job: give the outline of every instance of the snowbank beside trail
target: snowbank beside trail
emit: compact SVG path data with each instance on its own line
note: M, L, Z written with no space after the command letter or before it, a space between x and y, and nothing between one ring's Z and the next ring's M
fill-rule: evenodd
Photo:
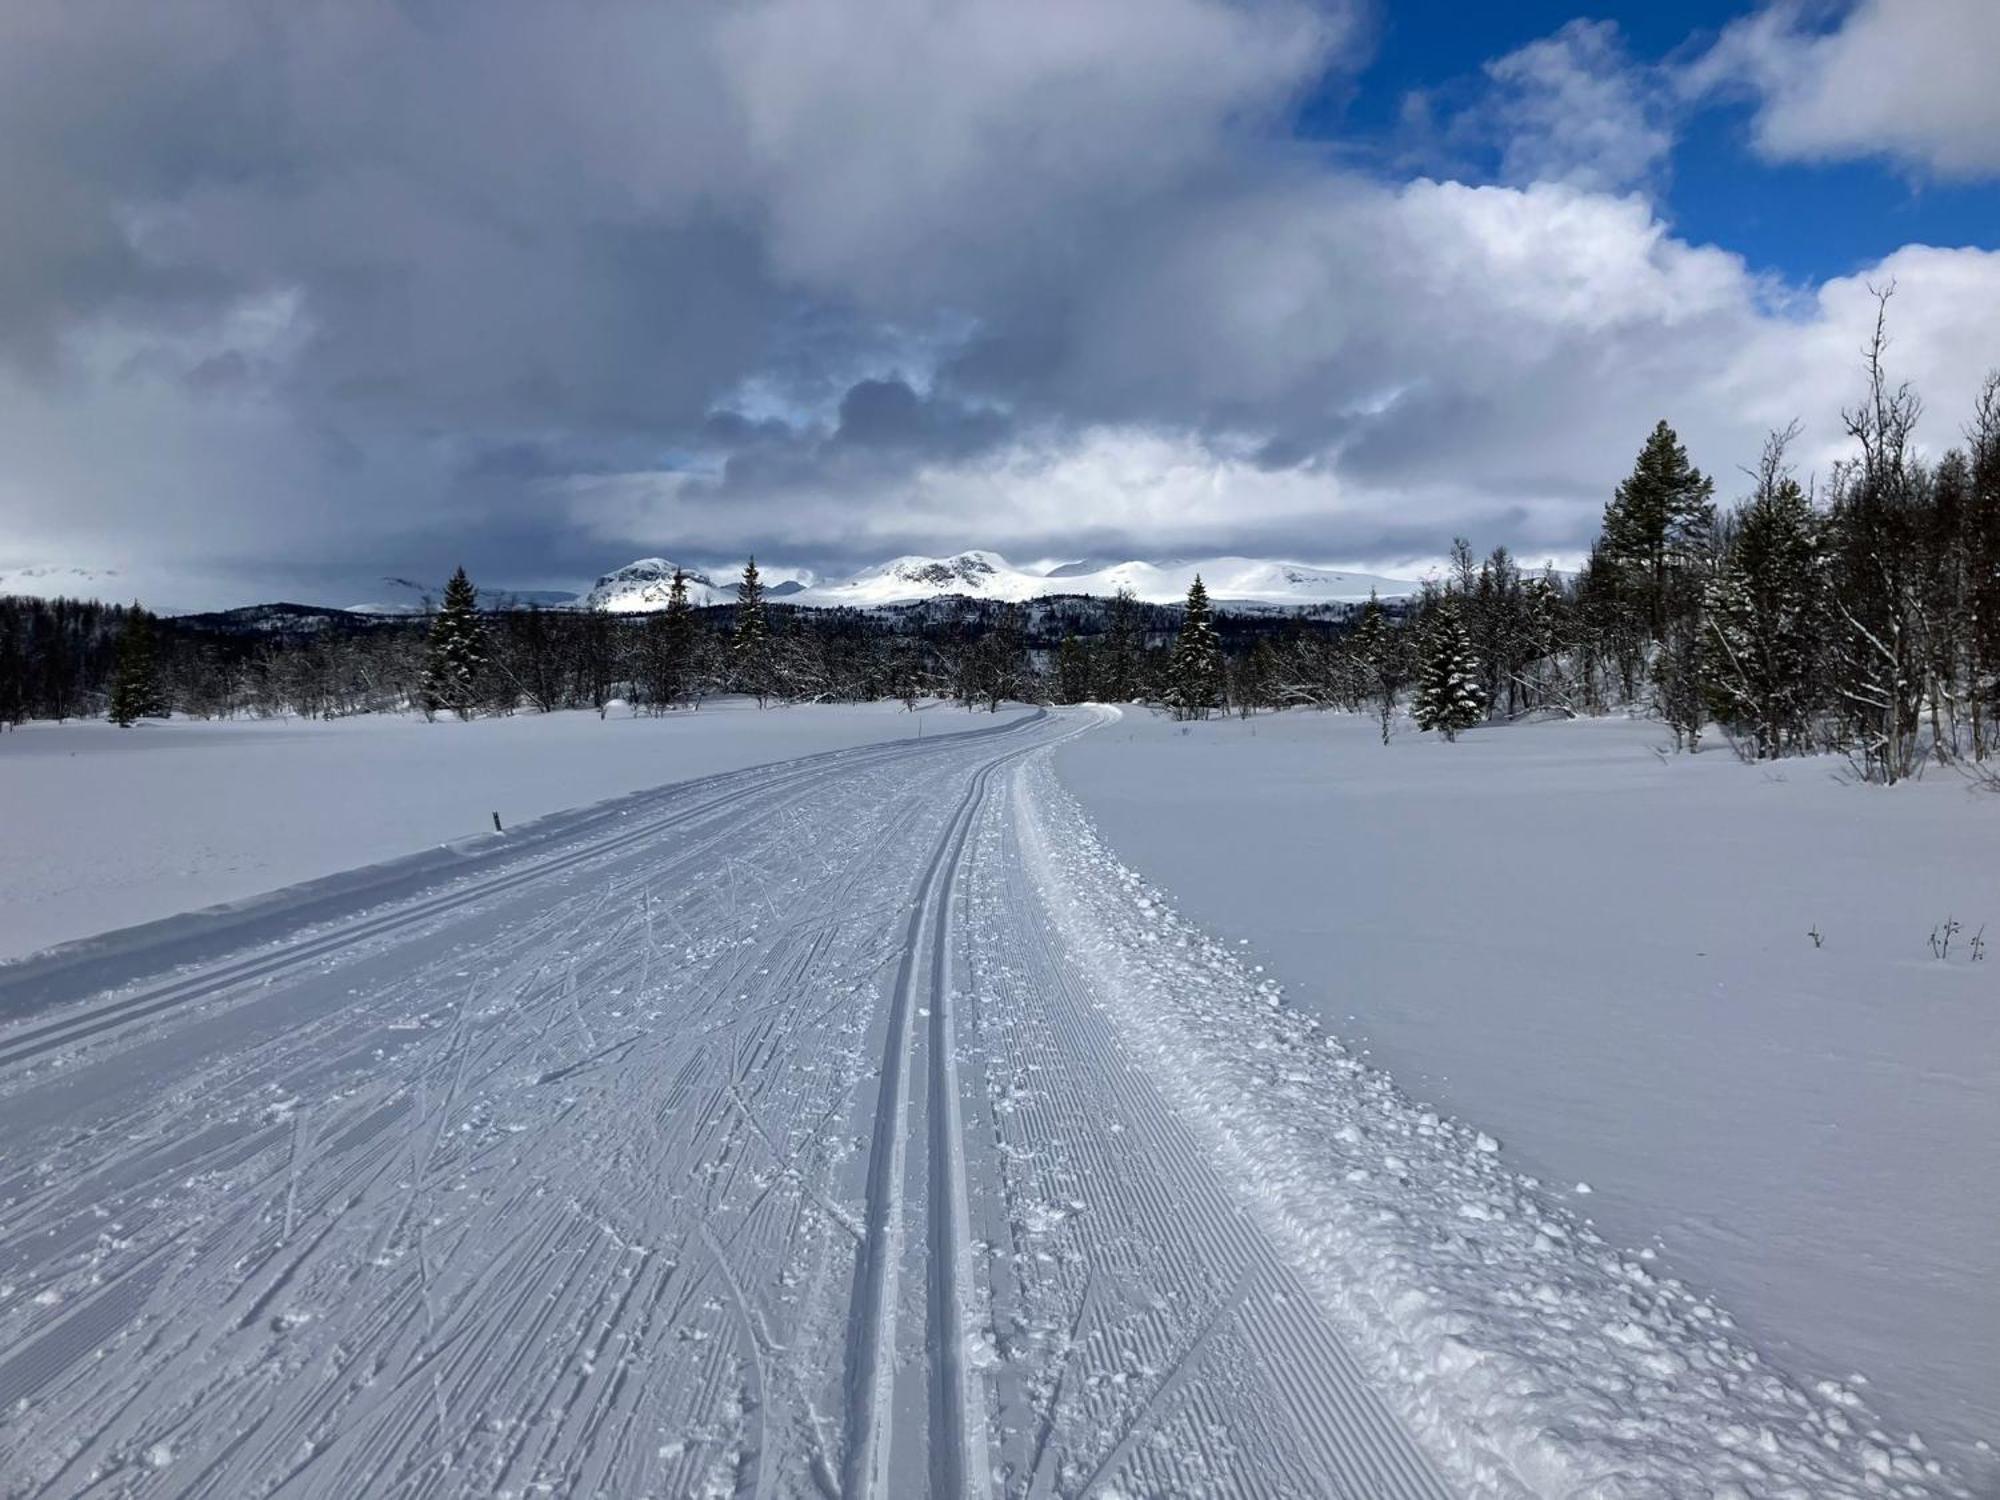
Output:
M1181 727L1131 710L1123 722L1059 750L1056 769L1122 859L1172 891L1182 910L1218 937L1247 940L1290 999L1413 1095L1500 1138L1508 1164L1551 1183L1613 1243L1647 1247L1652 1273L1676 1275L1719 1298L1753 1344L1809 1385L1825 1379L1861 1390L1899 1435L1915 1428L1984 1493L2000 1493L2000 1234L2000 1177L1991 1146L2000 1136L2000 958L1970 961L1969 935L2000 939L2000 803L1946 772L1888 791L1839 782L1837 760L1743 766L1721 747L1693 758L1654 754L1667 738L1656 724L1606 720L1476 730L1452 746L1406 732L1385 748L1360 716L1296 713ZM1949 915L1964 924L1946 961L1932 957L1928 936Z
M1016 806L1028 859L1071 954L1086 967L1114 1024L1158 1085L1232 1171L1247 1209L1288 1247L1319 1299L1340 1318L1355 1353L1466 1492L1482 1496L1759 1497L1969 1496L1972 1491L1916 1440L1887 1434L1861 1392L1832 1381L1808 1386L1769 1364L1714 1303L1635 1255L1616 1250L1554 1192L1503 1163L1495 1139L1417 1104L1281 998L1275 981L1171 910L1161 892L1110 853L1045 762L1031 769Z
M364 716L332 721L151 721L124 731L101 721L29 725L0 735L0 961L56 944L249 896L490 832L495 811L508 829L535 818L662 784L867 743L982 726L988 717L932 708L913 715L894 703L758 708L746 701L725 700L662 717L576 712L428 723L415 716Z

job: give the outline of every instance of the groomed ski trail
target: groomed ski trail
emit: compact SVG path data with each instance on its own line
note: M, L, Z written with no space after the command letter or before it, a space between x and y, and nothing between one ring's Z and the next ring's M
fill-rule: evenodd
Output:
M1532 1403L1494 1404L1476 1371L1437 1354L1435 1314L1398 1321L1431 1270L1418 1258L1341 1259L1339 1247L1373 1242L1299 1184L1354 1194L1353 1217L1378 1225L1383 1181L1315 1123L1375 1109L1386 1140L1406 1106L1297 1030L1271 1029L1272 999L1112 862L1050 772L1052 749L1116 712L1086 708L671 787L372 904L312 905L295 929L147 973L145 946L111 949L130 981L48 1004L48 969L1 973L0 1113L0 1490L9 1495L987 1497L1282 1495L1435 1500L1454 1494L1524 1495L1594 1474L1516 1437L1545 1425ZM1485 1171L1468 1131L1423 1129ZM1896 1494L1952 1493L1898 1471Z

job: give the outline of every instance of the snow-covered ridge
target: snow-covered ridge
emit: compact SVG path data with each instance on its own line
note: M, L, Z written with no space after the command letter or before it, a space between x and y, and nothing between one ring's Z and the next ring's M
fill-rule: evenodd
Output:
M640 559L603 575L579 602L582 607L618 612L644 612L665 608L677 564L662 557ZM689 603L697 607L728 602L734 599L734 590L720 587L704 573L686 569L686 585Z
M1213 599L1242 606L1286 608L1365 601L1373 591L1388 599L1416 593L1416 585L1407 580L1283 561L1227 556L1157 562L1071 563L1039 570L1017 566L993 551L971 550L947 557L903 556L866 569L842 582L776 585L768 594L805 607L868 607L909 603L953 595L1005 602L1024 602L1054 595L1113 596L1123 587L1144 603L1170 604L1181 601L1198 573ZM663 607L675 564L663 558L647 558L607 573L583 599L583 605L619 612L652 610ZM689 569L689 602L699 605L730 602L734 597L733 580L718 586L711 575Z

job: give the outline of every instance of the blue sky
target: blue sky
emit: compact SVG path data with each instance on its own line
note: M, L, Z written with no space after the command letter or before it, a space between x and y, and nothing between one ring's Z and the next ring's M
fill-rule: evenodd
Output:
M638 556L727 568L742 556L835 576L901 554L993 549L1017 561L1239 553L1408 575L1443 555L1455 535L1563 564L1588 548L1609 492L1661 417L1728 489L1770 429L1802 421L1795 457L1810 472L1839 461L1875 284L1894 283L1892 370L1922 391L1929 450L1951 444L2000 345L2000 0L1752 0L1610 7L1408 0L624 0L270 6L267 0L209 0L201 6L0 6L0 175L17 210L0 217L0 587L112 594L164 606L378 598L385 577L441 579L460 563L494 587L573 588Z
M1756 98L1739 93L1706 101L1682 115L1658 208L1683 238L1721 245L1746 257L1752 267L1799 283L1849 274L1907 243L1991 248L2000 244L2000 183L1951 181L1891 160L1775 162L1763 158L1750 144ZM1679 0L1675 3L1603 3L1580 7L1569 0L1512 0L1487 5L1438 0L1395 0L1369 15L1367 60L1357 72L1344 68L1323 82L1301 105L1297 123L1301 136L1341 141L1350 149L1379 153L1386 171L1410 166L1397 158L1400 113L1411 92L1477 88L1484 65L1581 18L1613 23L1636 65L1672 66L1709 48L1729 24L1752 16L1759 7L1739 0ZM1821 30L1833 29L1843 8L1829 4L1815 17ZM1491 151L1453 164L1494 165Z

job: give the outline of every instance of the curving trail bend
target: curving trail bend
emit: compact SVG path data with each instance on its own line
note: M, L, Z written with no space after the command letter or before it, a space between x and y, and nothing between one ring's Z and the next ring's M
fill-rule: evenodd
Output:
M1252 1213L1201 1125L1179 1113L1109 1013L1048 851L1049 750L1106 712L1080 709L972 734L856 750L678 789L459 878L57 1004L12 1005L0 973L0 1040L0 1491L18 1496L160 1495L1053 1496L1175 1493L1443 1497L1435 1469L1360 1370L1285 1245Z

